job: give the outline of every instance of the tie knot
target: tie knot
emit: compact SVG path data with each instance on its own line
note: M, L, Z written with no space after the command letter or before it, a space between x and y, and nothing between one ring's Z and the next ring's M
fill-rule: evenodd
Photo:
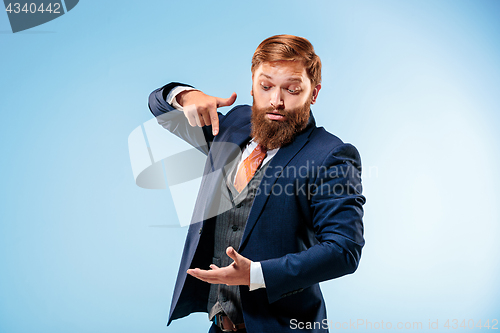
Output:
M242 191L253 177L256 171L260 166L265 158L267 151L267 149L259 144L254 149L247 158L243 161L238 169L235 179L234 185L238 192Z

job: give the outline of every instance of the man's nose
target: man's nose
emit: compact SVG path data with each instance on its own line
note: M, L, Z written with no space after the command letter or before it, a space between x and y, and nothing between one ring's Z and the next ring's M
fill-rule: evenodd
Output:
M283 105L284 104L282 98L280 89L276 89L271 96L271 98L270 103L272 107L277 108Z

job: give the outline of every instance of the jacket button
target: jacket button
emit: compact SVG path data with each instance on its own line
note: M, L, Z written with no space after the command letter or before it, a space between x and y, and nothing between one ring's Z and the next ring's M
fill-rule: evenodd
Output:
M199 231L200 236L202 234L203 228L200 228Z
M235 232L239 229L237 225L233 225L232 228L233 231Z

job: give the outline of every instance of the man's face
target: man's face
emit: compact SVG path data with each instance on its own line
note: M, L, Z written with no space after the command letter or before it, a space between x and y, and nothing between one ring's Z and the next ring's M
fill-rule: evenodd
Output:
M291 61L264 62L256 69L253 75L252 94L254 101L252 108L252 136L261 144L269 149L281 147L291 142L296 135L306 127L309 117L310 105L315 103L321 84L313 88L305 68L301 62Z

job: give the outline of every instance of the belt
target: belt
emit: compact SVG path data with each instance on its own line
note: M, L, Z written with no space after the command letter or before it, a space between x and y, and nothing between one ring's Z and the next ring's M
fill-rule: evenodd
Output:
M244 323L238 324L235 325L227 315L220 313L216 315L215 314L214 321L215 325L216 325L224 332L228 332L241 330L245 328L245 324Z

